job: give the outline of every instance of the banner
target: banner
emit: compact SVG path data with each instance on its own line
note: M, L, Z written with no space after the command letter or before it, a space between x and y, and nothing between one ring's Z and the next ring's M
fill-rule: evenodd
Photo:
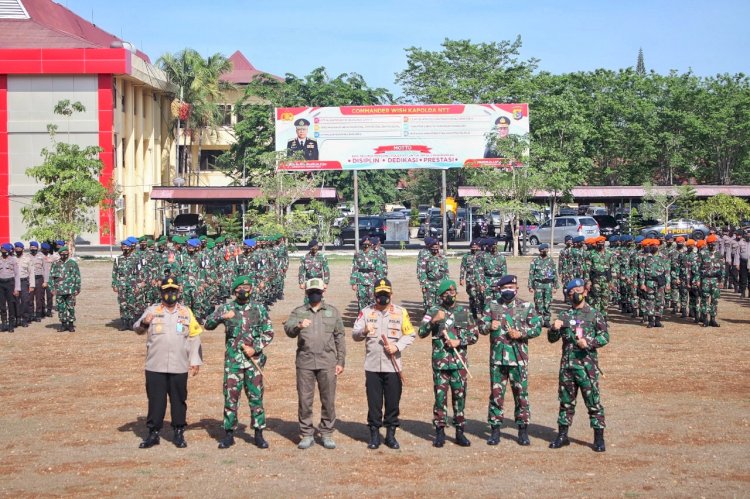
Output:
M279 170L298 171L435 168L442 169L470 166L487 166L506 167L510 165L488 146L489 138L511 134L526 135L529 131L528 104L449 104L445 105L408 105L276 108L276 151L285 153L289 160L279 163Z

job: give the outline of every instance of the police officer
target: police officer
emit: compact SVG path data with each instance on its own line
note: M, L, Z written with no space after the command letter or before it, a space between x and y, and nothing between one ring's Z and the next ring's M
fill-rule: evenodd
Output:
M296 133L296 138L287 142L287 156L292 157L300 154L306 160L318 160L319 158L318 146L316 141L307 137L310 122L306 119L300 118L294 122Z
M34 283L34 270L31 257L24 252L25 248L23 242L15 242L14 247L15 255L18 261L18 265L21 285L20 296L16 299L17 307L18 325L22 327L27 327L32 318L31 315L31 293L33 293Z
M399 406L403 385L401 374L401 352L411 344L415 337L415 332L406 309L392 303L392 285L388 279L384 278L375 283L375 303L361 311L353 327L352 336L354 341L365 341L366 346L365 361L365 378L368 403L368 413L367 420L370 431L369 449L377 449L381 443L379 428L385 424L386 430L385 446L396 450L400 447L395 437L396 429L399 425ZM383 405L385 405L385 417L383 417Z
M202 361L200 334L202 330L196 321L190 309L179 303L180 285L173 277L166 277L160 282L161 302L148 307L134 325L136 333L140 335L148 333L145 369L146 389L148 400L148 411L146 423L149 431L148 435L138 447L149 448L160 443L159 433L163 425L168 395L171 408L171 424L174 430L173 442L176 447L183 448L187 446L184 437L184 430L186 423L188 371L193 376L197 375Z
M0 318L3 322L0 326L0 331L13 332L16 324L16 297L19 296L21 287L20 276L17 259L10 255L13 250L13 246L9 243L4 243L0 248Z
M750 230L744 232L742 240L738 244L735 256L736 268L739 274L739 289L741 297L745 298L745 292L748 287L748 259L750 256Z
M39 253L39 244L36 240L29 243L34 277L33 284L34 291L33 292L31 302L33 313L32 317L35 322L40 322L45 315L45 298L49 268L43 254Z
M495 130L498 138L502 138L507 137L509 132L510 120L507 116L500 116L495 121ZM499 158L501 157L500 153L496 150L495 143L495 137L492 137L485 149L483 157L486 158Z

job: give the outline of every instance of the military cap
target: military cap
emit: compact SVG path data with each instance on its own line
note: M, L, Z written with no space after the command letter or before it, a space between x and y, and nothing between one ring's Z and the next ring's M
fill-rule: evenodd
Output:
M215 240L216 243L220 243L224 241L226 239L224 235L217 237Z
M571 280L565 285L565 294L569 293L571 289L578 287L582 287L586 284L585 283L582 278L575 278Z
M179 284L176 278L172 277L166 277L161 281L160 288L161 289L179 289Z
M601 236L596 237L595 239L595 243L602 243L607 241L606 237L599 235Z
M693 239L687 239L686 244L686 246L691 247L695 246L696 245L696 241Z
M718 237L714 234L712 234L705 238L707 244L710 243L714 243L718 241Z
M9 243L4 243L0 248L9 252L13 251L13 245Z
M620 237L620 241L625 242L630 242L634 239L633 238L631 235L627 234L625 235L621 235Z
M456 289L457 289L457 285L456 285L455 281L447 279L441 281L436 294L441 295L447 291L452 287Z
M200 235L198 238L199 240L204 241L208 239L206 235Z
M244 245L248 247L255 247L257 243L255 239L249 238L250 239L245 239L243 242Z
M698 240L695 244L698 249L702 248L706 246L706 241L702 239L700 240Z
M499 116L495 121L495 125L500 125L509 126L511 122L509 118L504 116Z
M163 235L156 241L159 243L166 243L167 241L167 237Z
M644 236L640 235L639 235L635 237L634 242L637 244L641 244L644 239Z
M254 286L255 282L248 276L236 276L232 282L231 286L231 290L234 291L238 287L242 285L247 285Z
M386 278L384 278L377 281L376 280L374 292L376 293L383 292L392 293L392 288L391 281Z
M569 235L567 235L564 237L564 241L566 242L568 241L572 241L574 239L573 236Z
M145 241L148 247L152 247L154 245L154 241L151 239L150 239L145 240Z
M676 243L683 243L687 240L682 236L678 236L675 240Z
M43 249L47 249L47 250L51 249L51 247L49 243L45 242L44 241L41 245L42 250Z
M185 244L185 241L183 237L179 236L173 236L172 238L172 242L176 244Z
M65 241L61 240L56 240L55 242L56 246L61 247L65 245Z
M518 281L516 276L514 275L504 275L497 281L496 286L496 287L500 287L504 286L508 284L517 284Z
M133 244L134 244L138 243L138 239L133 236L130 236L126 239L129 241Z
M322 278L313 278L308 280L307 280L305 284L305 290L309 290L314 289L321 290L321 291L325 289L325 284Z
M209 240L207 244L207 249L212 249L214 248L216 244L213 240Z
M58 253L69 252L69 249L67 245L63 245L58 251Z
M616 235L612 235L609 239L609 242L612 243L618 242L621 240L620 236Z
M669 241L673 240L673 235L670 233L665 235L664 238L665 241Z
M380 238L376 236L372 236L368 239L370 239L371 244L376 245L380 243Z
M471 241L470 246L481 246L481 241L479 238L475 238Z
M579 243L584 242L585 238L584 236L578 235L580 236L575 236L573 239L573 243Z
M308 249L311 249L318 246L318 242L317 239L314 239L310 240L307 246Z
M36 241L31 241L29 245L31 249L35 247L37 248L39 247L39 243Z
M543 243L538 246L538 250L540 251L544 250L548 250L549 248L549 244L547 243Z
M294 125L296 127L307 127L311 124L310 123L307 119L302 118L295 120Z
M19 241L14 243L14 247L24 249L24 247L25 247L23 243Z
M130 247L132 244L129 240L125 239L120 242L120 246Z
M138 237L138 242L142 242L147 240L147 236L145 235L141 235L143 236Z
M360 244L362 245L369 244L367 245L372 244L372 243L371 239L368 236L364 236L360 238Z
M187 245L191 247L199 247L201 243L200 240L201 239L194 238L193 239L189 239L187 242Z

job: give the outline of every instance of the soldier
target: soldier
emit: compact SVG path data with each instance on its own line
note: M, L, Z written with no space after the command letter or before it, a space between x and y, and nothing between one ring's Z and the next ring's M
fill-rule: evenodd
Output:
M505 256L498 252L498 241L494 238L486 238L487 248L482 262L483 276L483 291L485 295L485 299L490 302L497 302L499 299L499 290L494 286L502 276L507 274L507 264Z
M718 304L724 271L721 256L716 250L718 238L714 235L710 235L705 239L707 250L701 252L698 263L700 271L701 281L701 318L704 327L720 327L716 320Z
M686 317L686 311L681 308L681 291L683 287L681 276L681 263L685 245L685 238L679 235L674 241L674 246L669 254L670 262L670 269L671 289L670 298L673 314L682 314L682 318Z
M449 278L449 268L447 258L440 253L440 244L438 240L433 238L431 241L430 254L425 260L418 276L423 296L423 303L425 307L425 311L439 303L437 290L442 281Z
M546 242L538 246L540 255L531 262L529 274L529 292L533 294L536 311L541 315L544 323L544 327L549 327L551 316L550 307L552 299L552 289L559 289L554 261L549 255L549 246Z
M575 412L576 400L579 388L589 414L590 425L594 430L593 451L598 452L605 452L604 430L606 425L604 409L601 403L598 380L601 371L598 366L597 350L605 346L609 341L607 322L601 314L586 303L586 288L582 279L573 279L565 285L566 296L572 308L559 313L559 317L548 331L548 341L553 344L562 338L562 354L560 367L558 396L560 404L558 423L559 429L557 437L548 447L555 449L569 445L568 430L572 423Z
M739 241L737 250L735 254L734 260L736 263L736 270L739 276L739 291L743 299L745 296L745 292L748 287L748 259L750 256L750 231L745 231L743 234L743 239Z
M220 306L209 315L205 324L206 330L213 330L222 322L225 326L225 351L223 388L224 398L224 415L223 426L226 434L217 447L224 450L234 444L233 434L237 426L237 413L240 394L244 389L250 408L252 425L255 430L254 439L257 448L266 449L269 445L262 435L267 423L263 404L264 382L262 369L266 362L265 348L273 341L273 327L265 307L251 300L251 292L254 282L247 276L238 276L233 280L231 287L234 294L234 300Z
M632 308L632 318L636 318L641 317L642 322L645 315L645 296L640 287L639 278L641 262L649 248L643 244L645 238L639 235L635 239L635 246L630 258L630 266L632 274L631 282L632 282L631 290Z
M161 302L148 307L134 325L136 333L140 335L148 332L147 349L145 367L146 389L148 400L148 413L146 422L149 434L138 447L149 448L160 443L159 433L163 424L168 394L171 408L171 424L174 430L173 442L176 447L184 449L187 445L183 436L186 423L187 380L189 371L192 377L197 375L202 361L200 334L202 330L196 321L190 309L179 303L179 283L172 277L165 277L160 284Z
M50 273L50 281L52 289L52 293L56 298L56 306L61 324L58 331L62 332L66 331L75 332L75 312L76 296L80 293L81 287L81 277L79 268L76 262L69 258L69 251L67 246L62 246L58 251L60 259L53 264Z
M558 259L558 274L563 283L567 282L574 277L572 277L572 253L571 255L573 239L572 235L566 235L564 239L565 247L560 251Z
M375 283L375 303L360 312L352 330L352 337L355 342L365 341L365 376L368 411L367 421L370 431L369 449L377 449L381 442L379 428L384 425L386 429L385 445L392 449L399 449L399 444L395 437L396 429L399 425L399 407L403 384L402 375L401 352L414 341L415 335L407 310L392 303L392 285L388 279L383 278ZM385 416L383 416L383 406L385 406Z
M376 259L378 262L378 271L375 277L375 281L381 280L387 278L388 270L388 263L386 251L382 246L380 238L376 236L371 236L370 241L372 246L372 250Z
M649 250L641 260L641 265L639 271L639 285L645 299L645 313L648 322L646 327L663 327L660 320L663 315L666 293L670 292L671 280L668 261L664 255L659 254L659 241L655 239L646 239L643 244Z
M487 441L487 445L497 445L500 440L500 429L502 425L504 400L507 384L510 379L515 408L514 412L515 422L518 428L518 443L523 446L530 445L527 429L530 419L530 407L528 397L528 339L540 336L542 319L531 304L518 298L517 293L518 288L516 275L506 275L501 278L496 285L500 290L501 301L488 303L484 311L480 333L484 335L490 335L490 391L488 413L491 434Z
M706 244L705 239L696 241L695 246L695 256L692 262L691 272L692 276L691 285L691 296L694 298L696 310L694 322L702 324L702 309L701 276L701 255L705 252Z
M291 338L297 338L296 371L298 398L298 414L301 438L298 448L307 450L314 442L313 434L312 411L315 385L318 385L321 402L321 420L319 430L322 436L323 446L327 449L335 449L336 445L332 437L336 417L335 408L336 378L344 372L346 351L345 347L344 328L340 312L333 306L323 301L325 286L321 278L309 279L306 284L307 304L294 309L284 325L285 334Z
M0 316L2 323L0 326L0 331L14 332L17 319L16 312L16 299L20 294L21 285L20 280L20 275L17 259L9 256L13 250L13 246L9 243L4 243L0 248Z
M378 263L374 255L371 250L371 240L367 237L363 237L360 242L362 249L355 253L353 259L350 280L350 284L356 293L358 307L358 311L362 310L372 302L374 294L373 292Z
M135 263L135 259L132 252L133 247L128 239L121 242L121 248L122 254L113 260L112 279L112 289L117 295L120 313L120 331L124 331L130 329L135 320L138 316L135 301L135 289L138 277L136 273Z
M300 259L300 263L298 275L299 288L304 289L306 281L313 278L322 278L326 287L327 287L330 281L330 272L326 256L320 253L317 239L312 239L308 244L308 253Z
M424 241L424 247L419 250L417 257L416 273L418 277L423 274L424 270L424 263L431 254L431 250L430 249L436 240L430 236L425 236Z
M469 298L470 309L473 317L477 320L479 314L484 308L484 298L481 290L482 282L479 270L481 266L480 260L482 256L478 239L473 239L470 244L470 252L464 255L461 262L459 284L465 288Z
M730 230L723 242L723 253L720 253L724 260L724 288L729 289L734 289L736 284L734 277L735 277L733 270L733 260L734 254L737 244L734 230Z
M457 287L454 281L446 279L439 284L436 292L441 304L431 307L423 318L418 333L420 338L432 337L432 363L435 401L433 411L436 436L432 446L440 448L445 444L445 427L447 423L447 409L448 391L452 392L453 424L456 429L456 443L461 446L470 446L470 441L465 437L464 430L465 418L464 413L467 385L468 366L467 347L476 343L478 338L478 328L469 311L456 303Z
M34 270L32 260L29 255L24 253L25 246L21 241L14 244L15 257L17 258L21 285L20 295L16 300L17 304L18 326L27 327L32 318L32 312L31 295L34 290Z
M614 286L611 265L612 255L605 247L606 239L603 235L592 239L592 246L596 246L589 253L588 259L589 263L589 281L586 283L589 288L589 293L587 298L590 305L601 313L607 319L607 308L610 302L610 294Z
M699 314L697 308L697 297L699 287L699 283L694 286L696 274L700 275L696 271L697 253L694 251L696 243L693 239L686 240L686 250L682 253L679 261L680 273L680 299L683 318L689 317L694 318L697 323Z
M39 243L36 241L30 241L30 254L32 261L33 274L34 278L33 283L33 291L31 299L32 313L33 320L40 323L45 314L45 298L49 268L43 255L39 253Z
M584 269L584 265L585 257L583 245L585 240L584 236L575 236L572 241L573 245L570 256L570 275L574 278L576 277L583 278L588 275Z
M203 285L203 277L200 266L200 257L198 251L201 244L199 239L194 238L187 241L187 254L180 259L181 263L180 273L182 286L182 298L185 305L192 310L196 310L200 304L199 287Z
M51 289L49 285L49 274L52 264L60 257L52 252L50 243L44 242L40 246L47 270L46 272L47 278L47 285L45 288L45 298L44 302L45 306L45 317L52 317L53 297Z
M618 257L619 263L618 269L621 307L622 313L632 313L632 300L631 291L632 293L631 283L633 276L633 270L630 266L630 257L633 251L632 243L633 241L632 235L620 235L620 241L621 245Z

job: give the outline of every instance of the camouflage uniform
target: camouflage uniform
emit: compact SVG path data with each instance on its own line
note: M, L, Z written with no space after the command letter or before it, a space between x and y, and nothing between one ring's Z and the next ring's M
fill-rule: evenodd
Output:
M469 298L470 309L473 317L477 319L479 314L484 308L484 295L481 289L482 281L480 273L482 253L478 251L475 253L471 252L464 255L461 262L460 271L460 281L465 283L465 288Z
M426 310L436 305L439 300L437 290L441 281L448 278L449 274L448 262L445 256L440 254L434 255L430 254L425 261L418 277L423 293L423 303Z
M611 267L612 255L610 251L604 249L591 251L589 257L589 278L591 285L588 297L590 306L599 311L606 320L607 314L607 308L610 302L610 297L612 281L613 276Z
M563 342L559 378L559 391L558 396L560 404L558 423L561 426L569 427L572 423L575 412L577 394L580 389L589 414L590 426L596 429L605 429L604 409L601 403L598 380L600 372L598 367L597 350L609 342L607 323L602 314L592 308L587 303L580 309L572 308L560 313L559 319L564 323L560 330L548 329L548 339L552 344L562 338ZM585 338L589 346L584 350L579 348L575 341L579 338Z
M663 315L665 303L665 289L670 286L670 276L668 260L662 255L657 254L646 254L641 260L641 265L639 271L639 286L646 286L644 303L645 313L650 322L655 319L658 321Z
M314 278L321 278L327 286L329 284L330 278L330 272L326 256L320 253L313 254L309 251L305 256L300 259L299 271L298 272L298 281L301 286L309 279Z
M681 284L680 275L680 261L682 252L676 247L668 247L665 253L665 257L669 260L670 270L671 291L669 295L668 305L672 308L672 312L676 314L679 312L678 308L680 301L680 288Z
M699 253L692 248L688 248L688 251L682 254L680 266L682 271L681 278L682 285L686 290L686 296L681 298L683 305L683 310L689 310L689 317L693 317L698 322L700 314L700 284Z
M530 420L530 407L528 397L528 339L538 337L541 332L542 320L530 303L516 298L510 303L490 303L485 308L480 333L484 335L490 334L490 376L491 390L489 398L488 421L492 427L502 427L504 399L507 383L510 378L515 407L514 417L517 426L528 425ZM514 340L508 334L509 329L515 329L521 333L521 338ZM492 329L492 320L501 322L498 329Z
M137 314L137 308L135 302L135 288L138 277L135 268L135 260L132 253L128 252L116 257L113 263L111 278L112 278L112 287L117 290L121 325L122 329L131 328L136 319L141 314Z
M468 364L467 347L476 343L478 339L478 328L471 314L465 307L458 305L447 308L442 305L438 305L430 308L421 323L418 334L421 339L431 335L432 339L432 363L435 401L433 412L434 417L433 422L436 428L444 428L447 424L447 407L448 391L452 393L453 424L456 428L463 429L465 421L464 413L467 385L467 370ZM452 339L459 339L461 343L455 350L449 347L446 342L446 336ZM439 311L443 311L445 319L435 324L431 323L431 319Z
M717 313L718 300L720 296L720 286L725 272L723 259L718 251L711 251L707 249L700 253L698 264L701 278L701 312L705 324L708 319L715 321Z
M225 402L223 426L224 430L233 431L237 428L237 413L240 394L244 390L249 403L253 428L263 430L266 426L266 418L263 403L264 384L262 375L258 367L262 369L266 362L264 350L273 340L273 328L265 307L252 301L242 304L235 301L230 302L220 306L207 317L205 328L212 331L221 323L225 324L226 334L223 390ZM242 348L243 344L255 349L257 366L246 356ZM222 317L230 311L235 316L227 320Z
M548 326L551 316L550 307L552 299L552 289L558 290L559 288L554 260L549 256L544 257L538 256L532 262L530 266L529 277L529 289L533 290L534 294L534 304L537 312L542 316L544 324Z
M151 305L152 291L152 281L154 272L155 262L149 255L150 252L146 249L136 249L130 256L135 280L133 289L134 295L133 299L134 303L135 313L134 317L137 318L141 316L147 307Z
M50 271L49 280L49 285L52 289L53 294L56 296L56 306L58 313L60 322L65 326L73 327L75 322L75 312L76 296L80 293L81 287L81 277L78 265L74 260L69 258L64 261L61 259L53 263Z
M356 292L358 307L358 311L362 310L374 301L374 296L375 276L380 272L379 267L379 263L370 249L363 249L355 253L352 264L350 279L350 285L356 285Z
M507 273L507 264L505 256L498 253L486 252L482 263L484 286L484 292L486 301L491 302L497 302L499 299L499 290L494 286L498 279Z
M558 257L558 274L560 277L561 282L566 283L574 278L572 270L572 253L573 247L565 245L567 246L561 250Z
M378 266L378 271L376 276L376 280L380 280L386 278L388 274L388 264L386 250L379 244L374 247L373 251L375 257L379 263Z
M636 245L630 255L629 262L631 277L631 289L630 293L632 312L632 317L635 318L640 315L641 317L645 316L645 296L640 287L639 275L643 258L646 256L644 249L640 245Z

